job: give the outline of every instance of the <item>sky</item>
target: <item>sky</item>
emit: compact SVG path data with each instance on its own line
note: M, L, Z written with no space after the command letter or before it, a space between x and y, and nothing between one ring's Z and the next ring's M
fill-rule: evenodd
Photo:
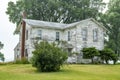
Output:
M13 33L15 29L16 25L10 22L9 20L9 16L5 14L7 13L5 13L6 11L7 5L9 1L17 2L15 1L17 0L0 0L0 40L4 45L3 49L1 50L0 50L3 54L4 52L5 60L6 61L13 61L14 59L14 48L17 44L19 40L17 39L19 39L18 35L13 35ZM105 0L103 1L107 2L110 0Z
M13 33L15 29L16 25L10 22L9 23L8 15L6 15L5 10L6 12L7 5L9 1L17 1L15 0L0 0L0 40L4 45L3 49L1 50L0 50L3 54L4 52L5 60L6 61L10 61L14 60L14 50L13 50L16 45L18 42L18 37L19 39L18 35L13 35Z

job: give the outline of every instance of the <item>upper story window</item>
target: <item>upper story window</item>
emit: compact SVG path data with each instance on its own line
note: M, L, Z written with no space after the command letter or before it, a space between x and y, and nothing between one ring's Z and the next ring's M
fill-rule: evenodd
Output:
M26 30L26 40L28 40L28 30Z
M93 32L93 41L96 42L98 41L98 29L94 29Z
M70 31L68 31L68 41L72 40L71 39Z
M37 34L39 35L36 37L39 37L39 39L42 39L42 30L38 30Z
M59 41L60 35L60 33L58 32L56 32L56 41Z
M87 28L83 28L82 31L82 39L83 41L87 41L87 35L88 31L87 33Z

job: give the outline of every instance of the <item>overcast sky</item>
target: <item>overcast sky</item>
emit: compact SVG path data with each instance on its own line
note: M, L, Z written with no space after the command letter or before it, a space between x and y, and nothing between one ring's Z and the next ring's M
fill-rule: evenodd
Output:
M6 15L5 10L6 12L7 5L9 1L14 1L14 2L17 0L0 0L0 41L4 44L4 48L0 51L2 51L3 54L4 52L5 60L6 61L10 61L14 60L14 48L18 42L19 37L17 36L19 35L13 35L13 33L15 29L16 25L15 27L15 24L14 24L10 22L9 23L8 15ZM108 2L108 0L103 0L106 2Z
M8 17L5 12L7 7L8 2L11 1L17 1L15 0L0 0L0 41L4 44L4 48L0 51L3 53L4 53L5 59L7 61L13 60L14 59L14 55L13 52L14 54L13 50L16 45L18 41L18 36L16 35L17 36L13 35L13 31L14 31L16 26L14 24L10 23Z

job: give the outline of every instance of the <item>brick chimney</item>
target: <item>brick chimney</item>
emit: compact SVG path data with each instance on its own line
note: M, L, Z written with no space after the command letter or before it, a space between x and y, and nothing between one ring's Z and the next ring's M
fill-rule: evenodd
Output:
M22 14L22 18L25 19L27 18L27 15L25 11L23 11Z
M25 57L25 37L26 29L26 25L25 21L22 20L22 30L21 43L21 59ZM26 12L24 10L22 13L22 18L25 19L26 19Z

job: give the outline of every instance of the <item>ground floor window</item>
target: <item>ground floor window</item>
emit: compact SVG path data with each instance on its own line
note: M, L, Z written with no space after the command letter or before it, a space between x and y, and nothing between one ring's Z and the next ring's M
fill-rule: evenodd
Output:
M72 56L72 48L68 48L67 51L68 49L68 56Z
M28 57L28 49L25 49L25 57Z

